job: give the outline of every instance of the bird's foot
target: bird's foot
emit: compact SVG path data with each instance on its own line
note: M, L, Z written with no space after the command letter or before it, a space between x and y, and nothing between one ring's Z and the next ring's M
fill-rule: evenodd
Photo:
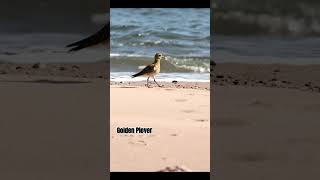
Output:
M156 83L158 87L163 87L165 85L161 85L156 82L154 83Z
M163 87L164 86L159 84L155 81L154 81L157 86L159 87Z

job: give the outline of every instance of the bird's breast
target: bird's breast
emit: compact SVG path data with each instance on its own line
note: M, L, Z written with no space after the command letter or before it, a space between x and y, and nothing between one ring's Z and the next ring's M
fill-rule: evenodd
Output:
M157 66L156 65L154 69L156 74L160 73L160 65Z

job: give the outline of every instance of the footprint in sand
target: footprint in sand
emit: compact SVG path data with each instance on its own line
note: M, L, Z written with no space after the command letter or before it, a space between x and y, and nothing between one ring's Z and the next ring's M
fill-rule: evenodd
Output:
M142 140L138 140L138 141L133 142L135 141L130 141L129 144L142 146L146 146L148 144L146 142Z
M203 119L196 119L193 121L202 122L207 122L209 120Z
M186 99L177 99L174 101L179 102L186 102L188 100Z
M184 110L181 112L188 113L192 113L196 111L192 110Z
M167 91L174 91L176 89L164 89Z

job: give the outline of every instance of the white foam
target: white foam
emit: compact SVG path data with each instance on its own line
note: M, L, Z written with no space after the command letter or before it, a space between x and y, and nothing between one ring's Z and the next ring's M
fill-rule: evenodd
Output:
M208 73L162 73L158 75L157 74L156 79L157 81L168 82L176 81L185 82L210 82L210 74ZM132 82L137 81L146 81L147 78L145 77L138 77L132 78L131 75L135 73L133 72L111 72L110 76L110 80L113 81L119 82L122 81L128 81ZM153 79L151 78L150 80L152 81Z

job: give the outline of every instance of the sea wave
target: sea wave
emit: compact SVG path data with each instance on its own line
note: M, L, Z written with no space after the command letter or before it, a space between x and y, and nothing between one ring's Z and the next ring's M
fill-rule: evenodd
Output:
M267 1L268 0L256 1L252 0L238 1L224 0L226 1L219 1L212 3L213 13L212 23L214 24L214 32L218 34L239 35L261 34L264 35L268 34L284 36L320 36L320 11L317 10L320 8L320 3L316 1L288 0L277 1L273 0Z
M210 58L208 57L173 57L167 56L164 58L166 59L161 61L161 71L165 73L209 73L210 71ZM152 62L152 58L148 57L140 56L131 57L127 56L121 56L117 54L113 54L111 57L110 63L111 67L111 71L116 72L133 72L141 69Z
M210 82L210 74L208 73L161 73L156 77L157 81L170 82L174 81L183 82ZM111 72L110 75L110 80L113 81L119 81L117 82L126 81L146 81L146 77L139 77L133 78L130 76L136 72Z

